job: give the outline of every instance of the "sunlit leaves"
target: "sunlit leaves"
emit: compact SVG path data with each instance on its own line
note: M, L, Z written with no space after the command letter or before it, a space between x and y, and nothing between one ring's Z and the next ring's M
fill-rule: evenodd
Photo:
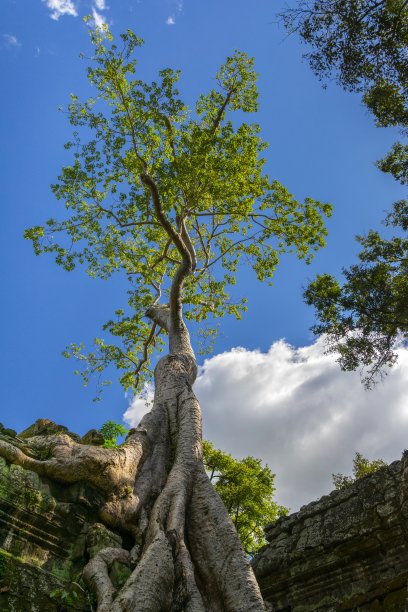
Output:
M245 551L252 556L265 542L264 535L264 529L266 525L274 521L280 516L286 515L289 510L273 501L275 475L271 473L268 466L263 467L260 459L249 457L239 460L235 459L230 455L214 448L210 442L203 441L204 464L210 479L225 505L236 528Z
M238 51L228 58L216 75L216 88L200 96L194 111L188 109L181 99L177 86L180 73L169 68L160 71L158 79L149 83L136 78L137 64L134 53L143 42L130 31L121 36L121 45L116 46L107 28L90 32L96 53L87 74L96 94L84 102L72 95L68 110L69 118L76 131L66 147L73 155L72 162L64 167L53 188L56 198L65 204L65 214L59 220L51 219L43 226L27 230L26 237L32 241L36 253L46 252L54 254L57 264L69 271L82 264L91 277L108 279L114 274L121 274L129 281L128 306L103 328L109 340L97 339L95 350L87 355L74 345L71 353L85 365L82 373L86 384L92 374L100 374L110 363L122 372L120 380L126 388L140 389L150 372L149 364L153 353L162 343L162 331L144 316L152 304L165 303L176 271L181 262L180 241L189 236L197 263L184 283L182 298L186 318L199 322L229 314L239 318L246 309L246 297L230 296L240 261L249 262L260 280L270 280L282 253L290 251L309 262L315 250L324 245L325 229L322 217L330 215L330 206L308 198L301 204L278 182L272 182L263 170L266 144L261 139L259 126L253 123L233 122L226 116L235 111L254 112L257 108L256 76L253 59ZM160 214L146 180L147 174L154 183L160 202Z

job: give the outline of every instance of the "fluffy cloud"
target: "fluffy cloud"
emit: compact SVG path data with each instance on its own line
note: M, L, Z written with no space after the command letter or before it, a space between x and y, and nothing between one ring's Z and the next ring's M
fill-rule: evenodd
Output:
M95 0L95 5L98 10L104 10L106 9L106 5L105 0Z
M166 24L169 25L174 25L175 23L175 18L173 16L169 16L166 21Z
M78 13L74 4L72 0L43 0L48 8L50 9L51 13L50 15L52 19L57 20L63 15L78 16Z
M366 392L361 385L358 373L342 373L332 356L325 355L322 339L311 345L296 349L282 341L275 342L267 353L239 348L215 356L205 361L195 384L195 390L202 406L204 435L218 447L238 457L252 455L262 458L276 474L276 500L294 510L332 490L331 472L350 473L354 452L358 450L371 459L380 457L387 461L396 460L407 445L408 406L406 389L408 381L408 350L401 350L398 363L387 378L372 391ZM135 425L146 410L144 400L135 398L125 415L127 422Z

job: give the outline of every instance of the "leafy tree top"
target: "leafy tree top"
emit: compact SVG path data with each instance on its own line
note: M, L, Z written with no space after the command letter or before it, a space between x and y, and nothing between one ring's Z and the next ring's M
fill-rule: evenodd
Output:
M228 58L216 75L216 87L200 97L192 110L182 102L177 86L180 73L171 69L160 70L158 79L150 84L138 79L135 53L143 41L130 30L121 35L120 47L115 44L108 28L92 31L91 36L95 51L88 77L96 95L82 103L74 94L68 108L70 121L75 129L73 140L65 145L73 154L73 163L64 167L53 189L57 199L65 203L66 213L62 220L50 219L43 225L26 230L26 238L31 239L36 253L53 253L57 263L69 272L82 263L90 276L107 279L116 273L123 273L129 281L128 309L120 308L103 329L115 338L111 344L97 338L95 351L83 355L82 346L71 345L71 352L86 365L82 373L86 384L91 374L100 373L112 362L122 372L120 380L126 388L139 389L150 374L149 363L154 349L161 347L163 330L168 331L164 316L170 308L197 322L230 314L238 318L246 308L246 296L232 301L230 294L241 259L250 264L261 281L270 280L282 254L289 250L308 263L317 249L323 246L326 233L322 217L330 215L331 207L309 198L300 203L278 181L272 181L263 170L265 147L258 124L229 119L232 112L251 113L256 112L258 95L253 59L238 51Z

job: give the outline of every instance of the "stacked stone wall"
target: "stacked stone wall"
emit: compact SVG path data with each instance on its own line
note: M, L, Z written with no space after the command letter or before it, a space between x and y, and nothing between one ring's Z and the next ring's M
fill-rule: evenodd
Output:
M408 577L408 454L406 451L401 461L397 461L373 474L357 481L344 490L336 491L304 507L298 512L284 518L266 528L266 536L269 543L253 560L253 567L265 599L271 603L275 612L353 611L357 612L408 611L407 581Z

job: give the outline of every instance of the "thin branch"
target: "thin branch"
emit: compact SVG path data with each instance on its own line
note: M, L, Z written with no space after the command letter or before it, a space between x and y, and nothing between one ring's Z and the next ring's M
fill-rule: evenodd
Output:
M135 226L154 225L158 226L160 224L158 224L153 221L147 221L133 222L125 223L121 222L119 218L114 212L109 209L104 208L101 204L94 200L94 202L101 211L110 216L114 218L115 220L119 225L122 228Z
M211 267L221 259L234 248L238 245L253 239L256 236L260 233L261 233L261 229L250 236L237 241L224 251L216 258L205 268L202 268L197 272L202 273L205 269L209 269Z
M148 360L149 357L148 352L149 347L154 341L155 334L157 325L156 322L153 322L149 335L143 345L143 357L139 361L134 373L135 375L135 382L137 386L139 380L139 376L140 372L144 365Z
M212 130L212 134L216 134L215 133L218 128L223 117L223 115L230 101L232 96L235 92L235 88L231 88L228 92L227 96L226 96L224 101L218 112L216 117L213 123Z

